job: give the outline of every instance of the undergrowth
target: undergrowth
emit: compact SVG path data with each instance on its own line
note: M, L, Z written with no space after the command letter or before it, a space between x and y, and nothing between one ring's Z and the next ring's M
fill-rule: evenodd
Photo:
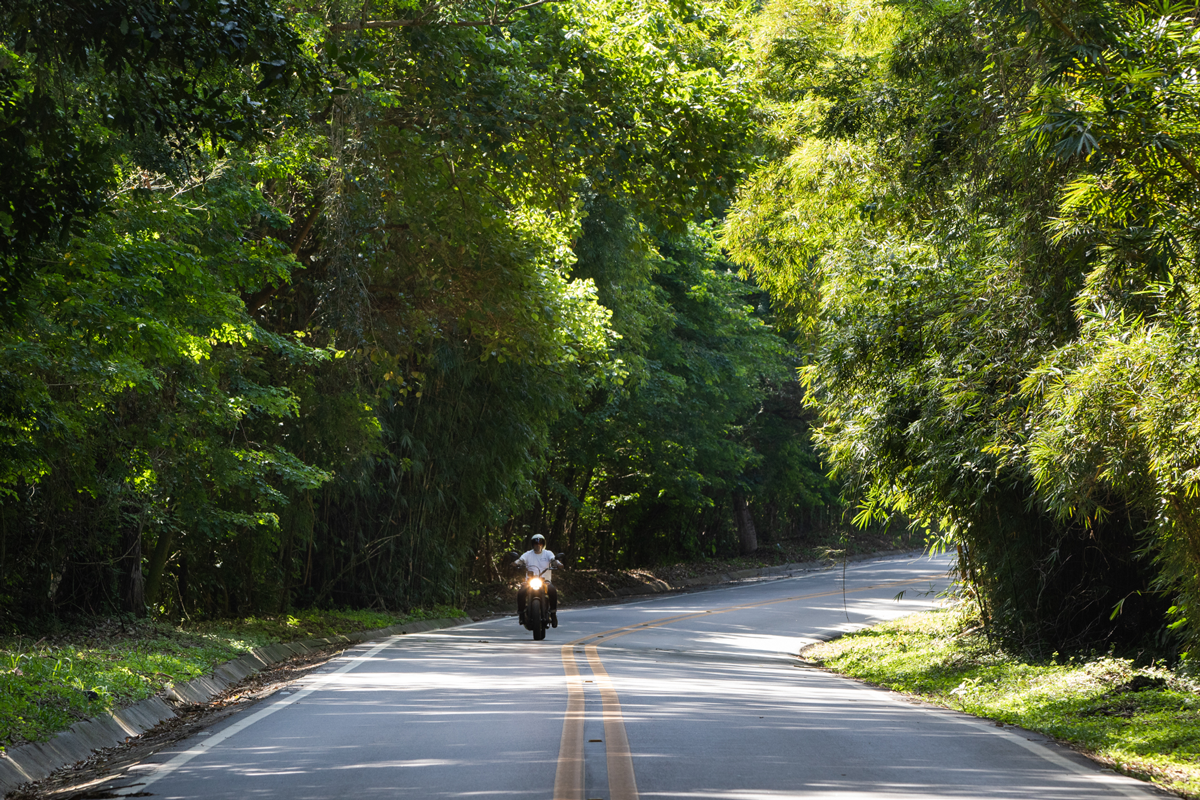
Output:
M943 706L1044 733L1079 747L1124 772L1146 778L1187 797L1200 798L1200 696L1193 680L1161 666L1136 667L1131 660L1108 655L1033 663L989 645L969 611L959 608L920 613L814 646L804 655L835 671L898 691L919 695Z

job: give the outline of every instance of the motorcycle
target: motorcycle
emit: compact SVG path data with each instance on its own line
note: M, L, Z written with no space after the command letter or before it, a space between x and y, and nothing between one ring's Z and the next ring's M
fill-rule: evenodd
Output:
M550 606L548 593L545 580L538 574L528 573L526 579L525 627L532 632L534 641L539 641L545 638L547 628L550 624Z

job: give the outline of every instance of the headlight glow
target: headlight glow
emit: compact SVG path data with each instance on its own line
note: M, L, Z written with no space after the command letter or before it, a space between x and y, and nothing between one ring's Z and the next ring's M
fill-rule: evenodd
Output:
M542 587L543 583L542 579L536 577L530 578L529 584L530 588L534 590L538 590Z

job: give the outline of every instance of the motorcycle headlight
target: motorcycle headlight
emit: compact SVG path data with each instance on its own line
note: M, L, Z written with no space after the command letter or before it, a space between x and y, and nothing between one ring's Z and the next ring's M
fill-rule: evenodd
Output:
M530 578L529 584L530 588L534 590L538 590L542 587L543 583L542 579L536 577Z

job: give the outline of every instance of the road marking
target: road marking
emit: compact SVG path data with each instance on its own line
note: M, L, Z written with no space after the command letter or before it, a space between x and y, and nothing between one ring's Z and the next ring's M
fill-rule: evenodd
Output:
M584 784L584 759L583 746L585 706L580 674L571 644L561 647L561 655L567 682L568 699L561 740L553 794L554 800L583 800Z
M583 643L593 671L601 683L611 800L636 800L638 796L632 768L632 759L618 699L611 680L600 661L596 645L588 642L605 638L604 644L620 636L689 619L800 600L842 595L842 589L709 610L653 620L581 638L565 646L563 650ZM1111 774L1077 764L1054 751L1050 746L1026 738L1008 730L996 728L992 723L964 717L951 711L917 706L931 714L948 714L959 723L1005 739L1037 755L1046 761L1072 773L1087 777L1128 798L1147 798L1158 796L1134 780L1118 774ZM845 590L847 594L914 583L944 577L944 572L906 580L900 580ZM618 786L627 770L629 795L618 794ZM884 698L896 704L910 706L884 692ZM620 755L614 760L614 747ZM611 695L611 700L604 695L607 690Z
M583 687L574 648L582 643L601 693L610 800L638 800L639 796L619 699L611 679L604 668L594 642L605 639L605 644L612 639L632 633L695 618L776 604L893 587L944 577L945 572L915 578L875 584L859 588L816 593L671 616L593 634L564 644L561 653L567 683L568 699L561 740L554 787L554 800L580 800L584 798L585 780L583 738L585 712Z
M335 671L326 674L307 687L274 703L252 715L211 736L190 749L179 754L169 761L161 765L150 774L132 785L112 790L114 795L121 796L143 793L147 787L168 776L194 758L204 753L253 724L320 689L337 676L356 668L382 650L395 642L402 635L397 635L389 638L362 655L351 660Z
M999 728L992 721L978 718L963 712L937 706L914 704L893 696L890 692L883 692L882 699L890 704L916 710L972 728L983 734L1000 737L1032 753L1046 761L1064 770L1090 779L1109 788L1126 797L1143 800L1164 796L1145 783L1100 767L1095 767L1079 764L1056 751L1053 745L1044 741L1032 740L1014 730Z
M612 682L602 664L595 645L587 645L585 649L593 672L598 679L601 696L607 763L609 800L638 800L639 797L633 768L632 757L623 720L620 702Z
M1017 745L1034 753L1049 762L1076 774L1085 775L1129 798L1142 798L1157 797L1157 794L1134 783L1135 779L1113 773L1109 774L1080 765L1056 753L1047 745L1032 741L1006 730L997 729L990 724L974 723L975 726L992 735L1000 735Z

